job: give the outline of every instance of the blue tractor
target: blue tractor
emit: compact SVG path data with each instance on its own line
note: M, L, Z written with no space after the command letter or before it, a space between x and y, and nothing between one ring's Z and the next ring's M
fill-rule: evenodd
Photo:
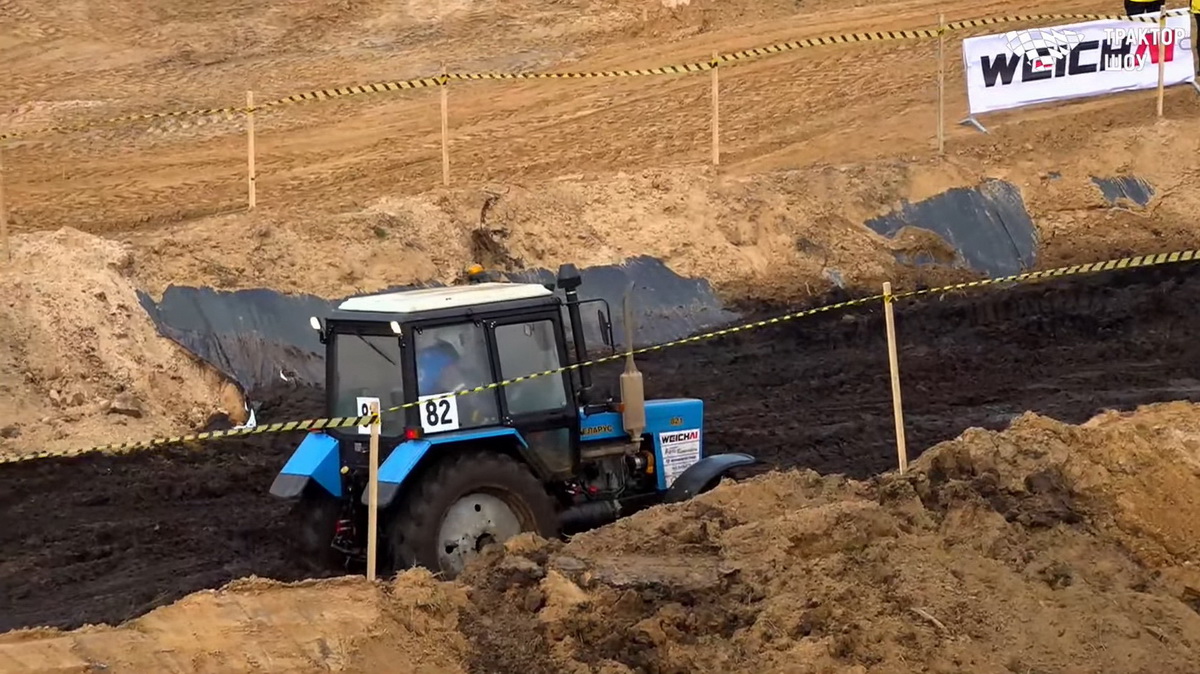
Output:
M374 402L383 410L409 403L414 406L381 415L378 479L379 569L390 572L418 565L452 578L486 545L529 531L550 538L593 528L655 504L685 500L716 485L730 469L756 462L747 454L703 455L703 401L687 398L644 400L641 375L629 353L620 382L620 401L595 393L588 368L579 368L451 397L439 396L559 368L588 358L580 306L597 301L601 340L615 351L609 307L603 299L581 301L577 291L582 279L573 265L562 265L555 284L494 282L476 266L467 284L360 296L344 300L326 320L310 319L326 349L327 416L364 417ZM294 501L297 553L314 571L332 571L365 560L370 427L309 431L277 476L269 493ZM634 343L628 293L625 299L626 344Z

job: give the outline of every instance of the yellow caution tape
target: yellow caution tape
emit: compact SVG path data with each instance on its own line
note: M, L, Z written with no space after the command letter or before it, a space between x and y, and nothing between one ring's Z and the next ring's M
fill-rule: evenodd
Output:
M1200 250L1193 249L1173 252L1113 259L1106 261L1061 267L1046 270L960 283L928 289L892 294L896 299L933 294L939 294L952 291L989 285L1055 278L1066 276L1159 265L1200 260Z
M450 79L457 80L565 79L600 78L684 74L707 71L717 68L721 64L774 55L811 47L871 41L917 39L937 36L938 30L915 30L844 34L803 39L721 54L708 61L639 69L629 69L602 71L556 72L451 73L446 76Z
M71 125L48 126L0 135L0 141L50 133L59 133L85 130L96 127L132 122L193 116L207 116L238 113L247 114L290 104L327 100L361 94L376 93L442 86L447 78L442 76L430 78L419 78L411 80L385 82L317 90L294 94L279 99L259 103L252 107L245 106L129 115L92 121Z
M292 104L326 100L356 95L408 90L441 86L446 83L447 75L435 77L427 77L408 80L386 82L351 86L316 90L290 95L273 101L257 104L253 110L269 108Z
M428 399L381 410L381 414L391 413L423 404L429 401L455 397L492 390L521 382L623 359L628 356L649 353L778 324L800 318L889 299L880 294L795 312L771 318L722 329L570 365L565 367L534 373ZM43 458L68 457L100 452L117 453L134 449L206 440L284 432L318 430L366 426L375 422L379 415L366 415L358 417L319 418L268 424L252 428L205 432L133 442L103 445L57 453L41 452L0 458L0 464L13 463ZM1192 249L1174 252L1121 258L954 284L922 290L892 293L892 300L985 286L1055 278L1083 274L1144 267L1200 260L1200 250Z
M58 125L45 127L0 135L0 141L49 133L61 133L79 131L102 126L147 120L193 116L204 116L245 112L245 107L227 107L196 110L149 113L128 115L68 125Z
M57 125L1 134L0 141L38 135L79 131L101 126L166 118L253 112L293 104L327 100L357 95L399 91L444 86L452 81L550 79L581 79L686 74L709 71L721 65L780 54L806 48L863 42L909 40L937 37L949 31L1019 22L1074 19L1079 20L1101 20L1105 19L1157 23L1156 17L1095 14L1031 14L955 21L949 22L942 28L867 32L808 38L721 54L708 61L635 69L571 72L532 72L448 73L431 77L313 90L258 104L254 108L232 107L136 114L65 125ZM1169 16L1187 13L1185 8L1164 12Z

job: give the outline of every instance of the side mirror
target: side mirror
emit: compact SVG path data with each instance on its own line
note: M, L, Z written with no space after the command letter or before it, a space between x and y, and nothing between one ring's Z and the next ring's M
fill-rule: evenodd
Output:
M311 328L317 332L319 341L322 345L327 343L328 334L321 322L316 316L310 316L309 324Z
M611 322L606 315L604 311L597 309L597 317L600 328L602 343L610 348L615 349Z

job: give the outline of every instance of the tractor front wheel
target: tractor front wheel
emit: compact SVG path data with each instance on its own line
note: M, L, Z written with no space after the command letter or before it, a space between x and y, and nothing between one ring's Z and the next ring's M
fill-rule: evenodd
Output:
M456 454L436 464L408 489L389 522L388 540L392 561L397 570L413 566L422 566L447 578L457 577L466 565L489 543L501 543L520 533L531 531L550 539L558 533L558 520L553 500L539 481L525 466L504 454L482 451Z

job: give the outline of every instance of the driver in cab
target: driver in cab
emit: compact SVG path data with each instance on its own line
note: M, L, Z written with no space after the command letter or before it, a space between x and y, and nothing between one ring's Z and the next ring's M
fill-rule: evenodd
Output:
M458 350L447 341L439 339L432 344L419 349L417 356L418 390L420 396L424 396L466 391L484 383L470 384ZM494 406L486 404L494 401L494 397L488 398L489 392L482 391L444 399L458 410L459 423L463 426L480 426L490 417L496 416ZM427 411L424 404L419 408L424 422Z

